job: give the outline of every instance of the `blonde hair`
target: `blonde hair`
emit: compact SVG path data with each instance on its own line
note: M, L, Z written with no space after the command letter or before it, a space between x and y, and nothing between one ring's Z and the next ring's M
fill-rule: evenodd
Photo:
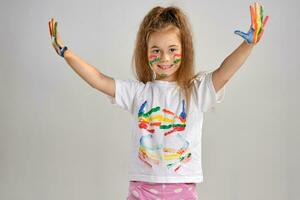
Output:
M164 29L170 25L178 28L179 32L179 37L181 41L182 50L181 55L181 63L179 68L177 72L176 82L179 87L185 96L187 104L187 114L190 106L190 101L192 93L193 80L197 77L198 74L195 75L194 57L194 52L192 35L190 25L188 21L187 17L177 6L163 7L158 6L151 9L145 17L140 25L137 35L135 46L134 53L132 60L134 73L137 79L142 82L145 83L152 80L153 76L153 71L148 66L148 59L147 55L148 43L149 36L154 32Z

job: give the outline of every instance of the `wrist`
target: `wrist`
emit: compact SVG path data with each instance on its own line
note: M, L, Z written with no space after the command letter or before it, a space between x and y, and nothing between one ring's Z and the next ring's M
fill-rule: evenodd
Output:
M70 57L72 53L70 50L71 49L68 49L64 51L64 56L63 56L65 59Z
M248 43L247 39L246 41L245 39L242 44L248 46L246 47L250 47L252 48L256 45L253 43Z

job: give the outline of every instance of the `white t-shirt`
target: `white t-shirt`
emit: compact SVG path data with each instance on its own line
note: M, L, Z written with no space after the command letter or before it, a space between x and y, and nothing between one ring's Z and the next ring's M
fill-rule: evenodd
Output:
M201 141L202 133L203 113L223 100L225 93L225 86L216 93L212 81L212 71L203 73L198 78L194 80L194 90L195 96L191 95L189 115L186 112L186 103L184 95L179 92L179 88L175 82L156 80L145 84L139 81L130 79L114 79L116 85L115 98L106 95L111 103L131 113L132 117L132 144L130 160L129 176L130 180L161 183L186 183L191 182L198 183L203 182L203 178L201 158Z

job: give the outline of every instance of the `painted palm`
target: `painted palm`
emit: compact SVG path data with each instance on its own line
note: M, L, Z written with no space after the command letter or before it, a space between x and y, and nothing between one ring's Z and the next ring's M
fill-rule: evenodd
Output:
M147 101L144 102L140 107L138 115L139 123L139 128L144 129L143 134L140 138L139 157L147 166L152 167L155 165L165 165L168 169L172 169L176 172L182 165L183 163L187 163L191 158L191 154L189 148L189 142L185 140L182 134L185 129L186 125L186 117L185 102L186 101L182 100L182 112L178 115L172 111L166 108L161 108L160 106L154 107L146 111Z
M262 5L258 4L259 3L254 3L254 6L250 5L251 23L250 29L249 29L248 33L245 33L238 30L237 29L234 33L242 37L246 40L248 44L255 44L259 42L263 34L265 26L269 18L269 16L264 17L263 9Z
M64 52L67 48L68 47L63 46L59 33L57 31L57 25L58 23L53 19L55 18L51 18L51 19L48 23L49 30L52 43L52 45L54 48L57 54L61 56L62 57L64 57Z

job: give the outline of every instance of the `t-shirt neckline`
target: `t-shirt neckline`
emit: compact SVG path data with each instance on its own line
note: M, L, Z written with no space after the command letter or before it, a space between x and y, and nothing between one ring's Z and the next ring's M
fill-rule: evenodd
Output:
M171 81L157 80L155 80L151 81L155 84L171 85L175 85L178 83L175 81Z

